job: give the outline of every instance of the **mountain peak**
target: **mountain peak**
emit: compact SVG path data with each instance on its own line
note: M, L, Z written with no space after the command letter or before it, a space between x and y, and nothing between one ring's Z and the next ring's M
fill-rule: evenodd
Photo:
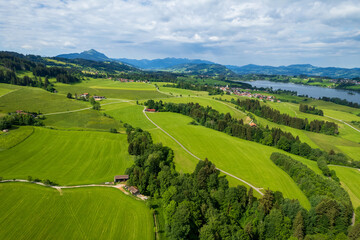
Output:
M74 59L78 58L83 59L95 61L107 61L111 60L104 54L99 52L94 49L89 49L91 50L84 51L80 53L60 54L62 55L55 56L57 57L70 59Z

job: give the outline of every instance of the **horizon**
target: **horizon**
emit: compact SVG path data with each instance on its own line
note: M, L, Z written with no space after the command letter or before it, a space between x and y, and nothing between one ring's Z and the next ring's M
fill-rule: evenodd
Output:
M243 66L250 64L265 66L285 66L297 64L309 64L320 67L356 68L360 67L360 32L357 28L360 24L360 8L356 1L337 2L324 0L315 2L308 0L299 2L287 1L247 1L240 3L234 0L228 0L220 2L209 0L196 2L186 1L125 1L105 3L99 0L89 2L84 0L34 1L30 4L24 0L0 3L0 13L3 17L0 23L0 49L27 54L34 54L44 56L55 56L61 54L81 52L85 49L94 48L111 58L148 59L178 58L203 59L225 65Z

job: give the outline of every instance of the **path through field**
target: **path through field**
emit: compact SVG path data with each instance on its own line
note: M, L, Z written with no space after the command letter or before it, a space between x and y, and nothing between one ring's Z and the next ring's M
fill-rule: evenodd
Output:
M150 119L147 115L145 111L146 107L144 107L143 113L148 120L159 129L171 138L182 148L188 153L195 158L199 160L201 160L200 158L195 155L186 148L177 140L163 129ZM259 190L262 188L258 188L254 186L246 181L231 174L221 169L218 168L216 169L223 173L240 181L244 183L252 188L256 191L262 196L265 195Z
M360 132L360 130L356 128L342 120L338 119L328 116L324 115L324 117L327 117L340 122L345 124L357 131Z

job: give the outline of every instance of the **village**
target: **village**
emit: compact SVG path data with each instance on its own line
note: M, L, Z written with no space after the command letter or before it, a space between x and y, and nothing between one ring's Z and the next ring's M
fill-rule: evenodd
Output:
M250 89L234 88L229 88L228 84L224 87L220 87L219 86L220 90L224 91L225 94L235 94L235 95L247 97L252 98L256 98L260 100L267 101L276 102L280 103L281 101L273 96L269 95L265 95L257 93L252 93L251 94Z

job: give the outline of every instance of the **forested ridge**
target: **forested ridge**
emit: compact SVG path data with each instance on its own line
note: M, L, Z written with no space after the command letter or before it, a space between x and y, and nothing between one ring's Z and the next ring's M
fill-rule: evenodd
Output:
M56 82L67 83L74 83L80 81L80 72L75 70L61 67L48 67L42 63L36 62L29 60L23 55L15 53L9 52L0 52L0 83L6 83L16 85L37 87L46 89L48 91L52 92L55 90L52 83L50 83L48 79L52 77L56 78ZM26 75L22 77L18 77L16 74L22 71L29 71L33 73L34 77L30 77ZM44 80L41 78L44 77Z
M298 136L294 137L291 133L282 131L280 128L265 128L260 126L254 127L243 123L243 120L234 118L229 113L223 114L208 106L204 107L196 103L179 103L179 104L167 102L149 100L143 104L147 106L147 107L162 112L170 112L179 113L193 118L194 120L193 124L199 124L206 127L229 134L229 135L251 141L257 142L264 145L273 146L296 155L298 155L315 161L321 156L325 158L327 163L346 166L356 167L360 168L360 162L349 159L343 154L332 151L328 153L319 149L313 149L306 143L299 140Z
M290 116L288 114L280 113L280 111L265 105L261 105L259 101L254 99L250 99L242 100L238 99L234 103L244 110L249 111L260 117L262 117L275 123L280 124L299 129L319 133L323 133L329 135L334 135L338 134L338 125L332 122L318 120L314 120L309 122L308 119L304 119Z
M328 188L321 188L329 183L320 176L315 177L321 184L316 186L317 192L306 192L312 203L312 207L309 211L303 208L298 201L284 198L281 192L273 192L267 189L261 199L254 198L252 188L248 191L244 186L230 187L225 176L221 176L215 165L206 159L199 161L194 171L186 174L177 172L173 160L174 154L171 149L160 144L154 144L149 133L138 128L134 128L130 125L125 124L129 145L129 153L135 156L135 163L125 171L129 176L128 185L137 186L141 193L151 197L148 203L150 207L155 208L155 212L161 211L165 222L164 232L169 239L289 239L346 239L347 234L354 239L359 236L355 227L348 231L349 217L352 213L351 202L350 207L346 191L344 200L340 202L339 197L343 190L336 182ZM331 191L335 189L339 194L333 197Z

